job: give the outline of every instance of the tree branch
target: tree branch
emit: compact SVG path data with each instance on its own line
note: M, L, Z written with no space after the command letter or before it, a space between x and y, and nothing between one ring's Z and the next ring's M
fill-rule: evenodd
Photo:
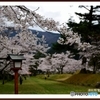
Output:
M78 6L81 8L83 7L89 11L91 11L89 9L82 5Z
M24 6L24 8L20 6L16 6L19 8L23 10L28 12L29 14L30 12L30 10ZM40 27L40 28L46 32L48 32L40 26L35 20L33 20L36 25ZM36 18L36 17L32 11L32 15ZM38 6L38 8L36 10L40 8Z
M18 19L17 15L13 8L10 6L10 7L16 16L16 17L20 22L20 19Z

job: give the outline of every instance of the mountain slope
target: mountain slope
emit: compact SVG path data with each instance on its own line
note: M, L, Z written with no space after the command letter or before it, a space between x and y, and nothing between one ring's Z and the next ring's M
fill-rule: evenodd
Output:
M42 32L43 31L33 30L31 29L32 32L33 34L37 34L38 37L41 38L43 34L45 38L46 42L50 48L51 47L53 43L57 42L58 38L60 37L60 34L57 33L53 33L53 32ZM15 36L17 34L17 32L13 30L9 36L11 37ZM37 33L38 33L38 34Z
M51 47L53 45L51 44L57 42L57 41L60 36L60 34L56 33L48 32L44 32L40 31L32 30L33 35L35 33L36 35L38 31L38 35L37 36L41 38L42 36L43 35L44 35L46 42L48 45L49 46Z

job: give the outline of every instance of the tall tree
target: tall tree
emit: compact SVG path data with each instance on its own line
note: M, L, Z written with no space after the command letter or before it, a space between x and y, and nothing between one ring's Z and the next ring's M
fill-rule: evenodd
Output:
M44 45L45 47L43 40L44 39L42 36L42 39L37 39L35 35L34 37L33 34L27 29L31 26L32 27L37 25L44 30L45 30L46 27L49 30L57 30L57 24L59 27L59 22L55 22L53 19L45 18L44 17L40 15L35 12L37 10L33 11L24 6L12 6L8 5L10 6L0 6L0 52L1 50L0 55L0 57L5 57L8 53L12 53L12 49L13 49L13 53L18 53L16 54L23 53L28 53L24 56L28 58L29 59L25 61L28 62L30 58L29 58L27 54L31 52L39 51L43 53L46 52L46 49L44 49ZM8 37L11 32L11 30L8 35L7 31L9 30L9 27L12 27L15 29L13 30L19 31L20 29L20 33L15 36L16 37L10 38ZM39 41L39 44L37 44L37 41ZM8 27L8 24L7 23L10 23ZM42 41L42 46L41 44ZM28 64L27 62L26 64Z
M90 64L88 64L93 66L94 73L97 71L94 69L98 69L95 67L98 67L96 63L100 62L98 61L100 60L92 60L95 59L92 57L93 53L96 57L94 58L99 58L98 57L99 52L100 54L100 31L99 33L100 27L100 17L99 13L100 9L100 6L89 6L89 7L81 5L81 6L78 7L84 8L89 11L87 12L89 13L80 13L76 12L74 13L80 17L80 22L78 23L72 21L72 20L71 18L67 24L71 30L74 30L72 31L79 33L77 34L81 34L82 38L82 41L88 42L93 46L91 46L92 48L87 50L87 51L83 53L90 59L90 62L88 63L93 62Z
M66 53L66 51L70 51L71 52L71 56L74 55L76 59L79 59L79 52L81 52L82 50L82 52L87 50L87 49L91 47L92 46L88 43L84 42L81 41L81 35L79 35L79 34L69 30L68 31L66 30L63 34L63 30L61 33L61 37L59 37L59 40L58 38L56 45L52 48L60 52L61 53L62 52Z
M100 6L90 6L89 8L85 6L81 5L82 6L78 6L82 8L84 7L87 11L88 9L88 13L84 13L84 14L76 12L74 13L79 16L80 20L80 22L78 23L71 21L73 20L69 20L69 22L67 24L69 27L70 28L75 32L77 32L82 35L83 42L84 41L92 43L91 42L91 41L99 39L97 37L96 39L97 35L99 36L100 35L99 31L100 27L100 16L98 12L100 11Z

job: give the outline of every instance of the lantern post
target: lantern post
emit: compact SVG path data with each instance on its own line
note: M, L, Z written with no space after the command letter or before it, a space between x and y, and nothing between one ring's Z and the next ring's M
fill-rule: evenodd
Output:
M12 70L13 70L15 74L14 75L14 86L15 94L18 94L18 71L22 69L22 60L25 60L24 56L23 55L23 54L18 55L16 54L8 54L7 60L11 61L10 62L11 71Z

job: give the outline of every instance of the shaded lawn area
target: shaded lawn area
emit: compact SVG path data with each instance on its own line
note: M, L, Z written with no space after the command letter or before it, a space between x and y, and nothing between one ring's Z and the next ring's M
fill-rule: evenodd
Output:
M90 87L80 86L69 84L56 81L52 81L47 79L48 80L38 78L36 77L29 77L25 80L24 80L22 85L19 84L19 94L68 94L72 91L81 92L88 92L88 89L90 89ZM1 80L0 83L0 94L14 94L14 81L12 81L8 82L3 85L2 84Z
M73 75L67 79L66 78L63 82L67 83L68 84L75 84L73 85L77 84L76 85L86 86L95 87L98 82L100 82L100 74L75 74ZM100 89L99 87L98 89Z

